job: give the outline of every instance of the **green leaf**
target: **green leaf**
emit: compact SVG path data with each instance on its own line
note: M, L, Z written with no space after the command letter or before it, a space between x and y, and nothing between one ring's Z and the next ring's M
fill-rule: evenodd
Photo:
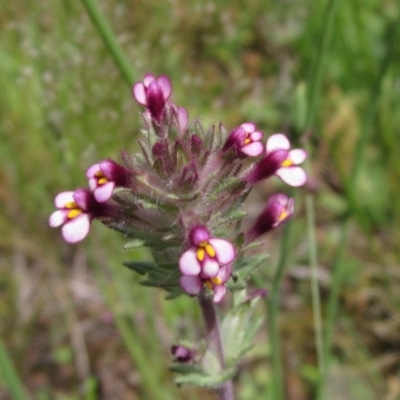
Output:
M175 262L157 264L156 262L148 261L129 261L123 263L124 266L138 273L145 278L139 283L144 286L161 288L171 293L167 299L177 298L182 292L179 282L180 272Z
M156 265L154 262L150 262L144 261L143 262L139 261L129 261L127 262L123 262L123 265L132 270L144 276L147 272L148 274L149 269L156 267Z
M226 315L221 325L221 335L223 338L224 351L227 365L232 366L236 365L237 361L252 347L255 334L260 327L263 321L263 317L259 315L256 305L260 299L255 297L252 301L242 299L245 299L245 293L244 291L237 294L241 299L239 302L235 301L236 304Z
M263 263L268 259L269 255L265 254L261 254L251 257L242 257L238 260L236 262L234 266L234 273L232 279L226 285L229 290L237 290L242 289L246 287L246 283L250 278L254 271Z
M124 244L123 248L126 249L132 249L144 247L146 246L146 242L144 240L140 239L134 239Z
M170 367L170 370L180 374L175 380L175 383L179 385L184 384L190 384L202 387L215 388L222 385L225 382L233 377L236 371L236 368L230 368L226 369L223 373L214 374L210 374L206 373L201 369L194 365L178 365Z
M230 177L226 178L223 182L218 182L218 185L215 185L213 189L210 193L210 199L213 200L217 200L218 197L220 193L226 190L235 188L235 189L239 187L239 186L243 186L244 188L245 183L240 179L234 176L235 177Z

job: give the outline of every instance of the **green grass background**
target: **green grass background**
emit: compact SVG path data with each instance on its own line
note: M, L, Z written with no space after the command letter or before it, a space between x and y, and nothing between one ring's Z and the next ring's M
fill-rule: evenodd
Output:
M314 194L319 282L323 320L326 312L338 244L343 234L343 224L348 223L348 236L340 263L343 278L339 287L339 307L332 333L333 350L324 399L400 399L400 245L400 104L399 3L394 0L337 1L330 47L324 50L325 63L313 126L305 131L309 83L316 72L314 63L325 21L327 1L207 1L103 0L98 2L128 59L135 80L140 80L146 72L169 75L173 83L175 103L187 108L191 117L200 116L204 124L224 122L229 129L245 121L253 121L268 134L279 131L287 133L294 143L310 148L310 188ZM166 303L163 293L137 285L138 277L122 267L123 260L148 258L147 250L123 251L124 238L95 222L88 238L78 246L65 245L59 231L48 227L47 220L53 209L53 198L58 192L86 185L85 169L96 161L108 157L118 158L120 150L136 151L141 109L132 98L131 92L99 36L80 1L46 0L35 2L18 0L0 3L0 332L2 340L0 383L0 399L26 398L35 400L98 399L212 399L214 394L191 387L176 388L167 367L171 361L169 347L179 339L198 340L204 332L195 300L183 297ZM282 285L279 320L286 400L314 399L317 368L307 251L304 197L307 189L300 189L292 232L288 264ZM244 360L235 381L238 400L272 399L270 392L271 382L270 352L265 324L250 355ZM277 261L280 232L267 238L271 262L257 272L259 282L270 289L272 272ZM248 208L254 217L268 193L281 187L275 180L261 186ZM350 183L355 161L359 158L356 184Z

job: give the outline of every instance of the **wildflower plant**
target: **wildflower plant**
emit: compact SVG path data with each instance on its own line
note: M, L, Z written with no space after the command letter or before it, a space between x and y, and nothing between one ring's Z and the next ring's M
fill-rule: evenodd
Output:
M254 307L260 295L246 295L246 284L253 273L268 257L264 254L257 254L257 245L264 234L274 229L291 217L294 211L294 200L283 194L275 194L269 198L250 229L242 230L242 222L247 216L243 203L257 182L276 176L291 186L302 186L306 180L305 171L298 165L306 159L306 152L301 149L290 150L289 140L282 133L271 135L263 145L264 134L251 122L247 122L229 131L221 124L205 127L197 120L189 121L187 110L171 102L172 85L168 77L146 74L143 80L133 85L133 96L144 109L142 113L143 126L139 141L140 151L134 154L121 153L121 161L103 160L89 167L86 173L89 188L59 193L54 200L57 210L51 216L49 222L52 227L62 226L62 235L69 244L79 242L88 234L92 220L98 219L106 226L123 234L127 240L125 249L145 246L151 249L154 261L128 261L124 265L143 276L142 285L165 289L168 300L183 295L198 298L207 330L207 336L204 346L173 345L171 349L175 362L172 369L178 373L177 383L189 383L218 389L223 399L233 399L231 380L236 371L239 360L250 347L253 337L261 323ZM214 305L223 302L231 305L222 319L217 315Z

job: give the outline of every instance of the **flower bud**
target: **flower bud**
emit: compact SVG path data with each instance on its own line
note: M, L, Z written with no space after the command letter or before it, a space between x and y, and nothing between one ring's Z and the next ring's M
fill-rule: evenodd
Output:
M247 235L248 240L252 240L266 233L275 228L292 216L294 209L294 199L288 197L282 194L275 194L270 197L265 208L256 220L255 224L253 226L249 231Z

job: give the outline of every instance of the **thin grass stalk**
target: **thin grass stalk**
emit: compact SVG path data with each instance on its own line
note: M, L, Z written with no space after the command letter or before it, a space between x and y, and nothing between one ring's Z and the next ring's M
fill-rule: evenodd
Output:
M272 398L275 400L284 400L283 382L282 356L281 352L279 328L278 313L279 309L280 291L281 284L289 250L289 245L291 221L290 219L283 230L279 259L273 280L270 294L267 299L268 307L268 313L267 317L268 321L268 328L271 351L272 375Z
M315 224L316 226L314 207L314 194L308 193L306 197L307 233L308 242L309 260L311 271L311 289L313 316L316 346L319 376L324 369L324 358L325 360L323 341L322 316L320 296L317 272L318 265L317 252L317 246L315 234ZM327 6L323 21L321 36L313 66L310 73L308 99L308 107L305 122L305 131L312 129L315 118L316 110L321 89L322 78L331 41L333 28L333 24L339 0L330 0ZM309 161L305 166L309 166Z
M317 357L318 366L318 370L321 375L325 364L325 354L323 344L323 331L322 316L320 295L318 282L317 259L317 249L315 229L314 196L308 194L306 197L307 223L307 235L309 250L309 258L311 269L311 289L312 303L315 337Z
M134 82L134 77L132 72L131 65L127 59L117 40L115 35L95 0L81 0L84 6L95 27L103 40L109 52L113 58L122 76L130 88Z
M321 86L322 78L326 61L326 56L329 50L332 36L333 24L337 8L340 0L329 0L325 14L322 20L322 29L316 55L310 72L308 86L309 87L308 94L308 105L305 121L305 130L311 129L314 123L315 116L318 102L321 90Z
M24 387L17 374L14 368L13 364L5 347L1 337L0 338L0 373L4 380L5 385L9 390L15 400L25 400L28 398L25 392Z
M105 278L99 268L95 268L96 279L99 283L108 305L112 311L115 323L129 354L139 373L142 381L143 394L150 399L169 399L171 398L166 391L160 390L160 382L156 373L149 363L148 356L146 351L140 341L135 339L137 339L135 330L131 326L126 316L122 315L119 310L119 302L118 295L115 290L115 284L110 284L105 281ZM94 265L98 265L92 249L90 249L90 258Z
M400 30L398 23L394 23L388 27L386 36L389 42L387 52L380 66L376 80L372 86L369 98L369 104L367 108L366 117L363 122L360 136L357 142L353 166L349 180L346 186L346 193L351 200L350 205L354 205L357 181L363 160L365 149L372 132L373 124L377 110L383 80L389 67L391 60L394 60L393 54L395 54ZM325 366L318 383L316 399L322 400L324 391L325 382L331 359L331 350L334 327L334 323L338 307L340 291L343 281L346 265L343 260L349 233L350 218L349 216L342 226L341 235L333 265L333 269L331 289L328 302L324 338Z

